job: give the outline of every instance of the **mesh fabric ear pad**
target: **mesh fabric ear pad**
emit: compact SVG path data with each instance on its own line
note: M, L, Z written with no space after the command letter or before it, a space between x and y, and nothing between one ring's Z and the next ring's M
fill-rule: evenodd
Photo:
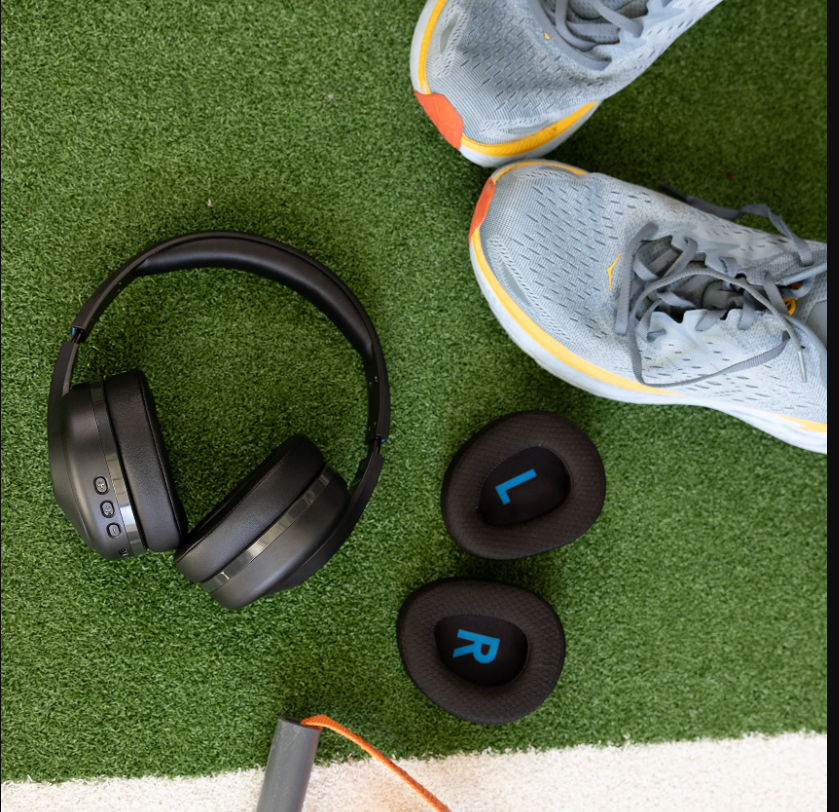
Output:
M140 370L132 370L105 380L103 386L113 433L135 510L147 547L156 553L174 549L181 543L187 528L183 507L175 489L159 425L153 398L145 375Z
M295 435L276 449L194 528L175 557L175 565L180 572L193 582L204 582L214 577L248 548L294 504L313 484L324 469L323 456L311 441L302 435ZM210 594L227 608L238 608L277 588L290 573L286 568L292 560L307 560L342 515L349 498L345 482L336 472L330 482L311 504L283 533L281 538L267 547L232 579Z
M485 581L452 579L435 582L420 589L407 600L400 611L397 628L399 650L408 675L426 697L444 710L462 719L480 724L495 725L514 721L536 710L548 697L558 681L565 659L565 638L559 618L550 605L536 595L518 587Z
M582 430L564 416L544 411L526 411L507 415L487 425L466 442L452 461L444 478L441 500L442 515L450 536L461 547L474 555L493 560L510 560L542 553L572 542L588 530L600 514L605 500L606 482L604 467L596 447Z

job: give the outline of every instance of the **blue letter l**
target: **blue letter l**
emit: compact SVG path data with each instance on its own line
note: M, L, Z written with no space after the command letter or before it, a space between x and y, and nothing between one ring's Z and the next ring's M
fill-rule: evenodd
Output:
M536 477L537 475L534 469L531 469L497 486L496 490L503 504L509 504L511 500L508 491L515 487Z

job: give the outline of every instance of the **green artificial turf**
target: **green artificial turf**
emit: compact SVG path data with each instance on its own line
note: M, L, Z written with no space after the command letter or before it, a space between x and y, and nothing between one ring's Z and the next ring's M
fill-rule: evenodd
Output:
M467 163L440 138L412 96L408 66L410 40L423 0L252 0L236 3L109 0L2 0L2 779L58 780L74 776L205 773L264 762L277 716L328 713L398 756L633 740L641 742L826 728L826 458L794 449L722 414L696 408L633 406L595 399L553 378L512 345L492 316L471 274L466 237L472 209L489 171ZM204 228L243 230L282 240L317 257L349 283L370 312L387 353L393 397L393 428L381 484L350 541L321 574L297 589L230 614L175 571L169 554L108 563L87 551L53 501L47 461L45 418L48 383L58 347L82 301L123 261L154 241ZM295 294L234 271L197 271L137 282L110 309L83 350L77 381L139 367L150 377L181 496L192 524L275 446L294 431L307 433L347 478L362 451L364 399L360 363L334 326ZM765 201L805 237L826 240L826 2L725 1L555 153L565 161L651 187L663 180L725 206ZM432 706L403 672L393 632L399 607L413 589L450 575L487 577L528 587L554 604L565 624L569 656L558 688L538 712L514 724L488 729L460 721ZM485 423L512 410L558 410L587 430L602 453L610 486L603 515L587 536L565 549L528 560L494 565L460 553L445 533L438 504L442 476L457 447ZM322 758L353 753L352 746L325 735Z

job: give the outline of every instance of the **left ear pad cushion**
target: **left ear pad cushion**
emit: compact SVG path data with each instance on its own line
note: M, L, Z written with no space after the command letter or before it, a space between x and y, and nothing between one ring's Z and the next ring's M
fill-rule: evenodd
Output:
M160 430L153 397L145 376L140 370L132 370L104 380L104 390L113 431L133 503L146 544L154 553L172 550L179 546L188 529L183 507L175 489L165 448Z
M241 553L283 514L306 490L318 476L324 465L323 457L315 445L303 435L295 435L278 447L193 529L182 548L175 554L175 564L178 570L192 582L201 582L211 578Z

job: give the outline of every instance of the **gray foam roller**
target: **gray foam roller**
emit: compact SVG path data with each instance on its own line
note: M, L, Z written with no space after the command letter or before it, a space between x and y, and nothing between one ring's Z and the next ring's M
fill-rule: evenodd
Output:
M257 807L255 812L298 812L302 810L320 736L320 729L303 726L294 720L281 718L276 725L266 769L265 776Z

